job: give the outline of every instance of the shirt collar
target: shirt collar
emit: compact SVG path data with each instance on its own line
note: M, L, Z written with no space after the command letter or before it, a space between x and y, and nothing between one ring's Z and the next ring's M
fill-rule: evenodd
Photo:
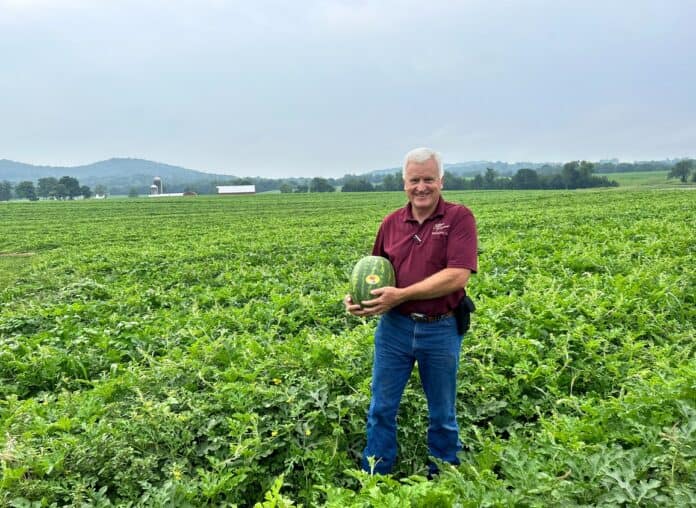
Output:
M436 218L444 216L445 210L445 202L441 195L437 205L433 212L424 222L432 220ZM412 205L409 201L404 208L404 222L411 222L409 221L417 222L412 212Z

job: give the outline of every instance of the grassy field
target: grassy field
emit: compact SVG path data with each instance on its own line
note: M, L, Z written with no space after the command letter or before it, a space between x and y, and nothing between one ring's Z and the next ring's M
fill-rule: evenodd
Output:
M650 186L668 186L672 187L682 185L678 179L667 179L668 171L649 171L645 172L604 173L599 176L605 176L611 180L617 181L621 187Z
M402 193L272 195L1 204L0 235L0 506L452 506L696 506L696 332L694 196L690 191L614 190L445 193L446 199L467 204L477 216L481 247L480 272L472 278L470 292L478 308L462 349L458 411L464 450L461 467L447 467L434 481L425 481L427 409L415 373L406 391L400 414L398 467L392 477L373 477L357 471L369 396L374 319L363 320L345 315L341 302L353 264L368 252L382 216L405 202Z
M20 277L22 272L31 262L32 253L22 253L18 255L14 253L0 253L0 289L3 289L15 282Z

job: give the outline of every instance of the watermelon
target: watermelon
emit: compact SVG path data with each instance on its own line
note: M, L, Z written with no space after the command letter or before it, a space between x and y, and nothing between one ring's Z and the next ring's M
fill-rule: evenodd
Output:
M353 303L361 305L363 301L370 300L376 297L370 294L370 290L388 286L395 286L396 282L394 269L389 260L380 256L366 256L359 260L354 267L350 279L350 295Z

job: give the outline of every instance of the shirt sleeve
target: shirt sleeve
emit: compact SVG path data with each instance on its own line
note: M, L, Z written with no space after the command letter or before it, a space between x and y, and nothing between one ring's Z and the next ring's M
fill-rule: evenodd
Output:
M384 257L388 259L388 257L384 249L384 223L382 223L379 229L373 246L372 253L373 256L379 256Z
M459 216L453 225L449 234L447 250L447 267L456 268L467 268L473 273L477 273L477 231L475 219L472 213L466 208Z

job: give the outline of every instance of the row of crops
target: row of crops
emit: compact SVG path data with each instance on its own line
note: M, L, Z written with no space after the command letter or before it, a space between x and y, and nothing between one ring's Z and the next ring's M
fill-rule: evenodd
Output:
M0 472L0 506L434 506L696 506L696 260L695 194L683 190L597 190L582 192L445 192L446 199L467 204L477 216L480 239L480 270L469 286L478 308L461 352L458 412L464 448L460 467L446 467L434 481L426 481L426 406L415 371L404 397L399 417L399 461L394 475L371 477L357 470L369 396L374 321L347 316L341 303L353 263L369 251L381 217L405 202L400 193L320 195L260 195L251 197L18 203L0 203Z

